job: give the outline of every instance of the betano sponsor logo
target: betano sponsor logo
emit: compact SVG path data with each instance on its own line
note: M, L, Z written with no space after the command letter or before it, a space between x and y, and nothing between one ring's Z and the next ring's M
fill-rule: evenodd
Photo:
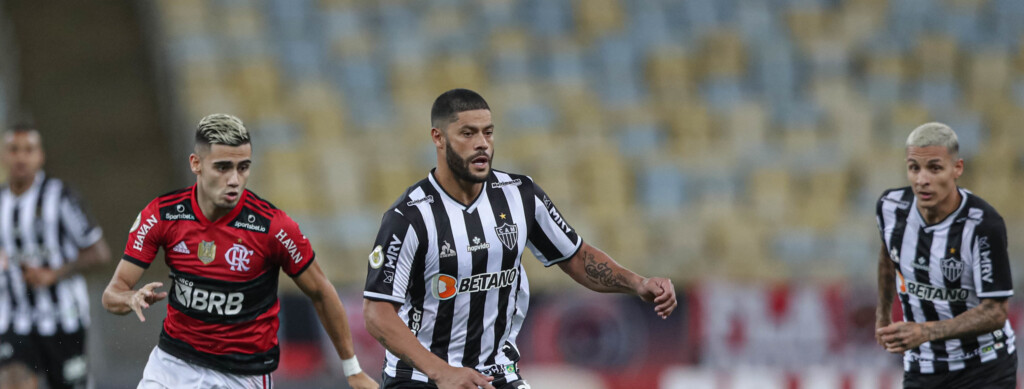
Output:
M914 281L906 280L901 277L901 281L906 283L900 286L900 292L911 295L923 300L936 301L959 302L963 302L967 300L970 294L969 290L960 288L952 289L941 288L926 284L919 283Z
M477 274L470 277L457 280L452 276L444 274L440 274L433 276L431 282L432 290L432 295L439 300L445 300L453 298L458 294L473 293L511 286L514 284L518 276L518 269L514 268L498 272Z

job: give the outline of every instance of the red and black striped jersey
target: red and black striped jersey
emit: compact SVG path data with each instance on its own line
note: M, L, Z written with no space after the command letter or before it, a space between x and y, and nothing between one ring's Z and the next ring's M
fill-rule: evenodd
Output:
M296 278L312 263L314 256L311 246L294 221L281 210L247 190L243 192L238 205L227 215L211 223L200 211L193 186L158 197L142 210L131 228L123 259L144 268L152 263L159 248L163 248L171 279L167 311L158 347L165 351L192 363L235 374L266 374L276 369L279 359L277 332L279 327L277 289L279 269Z

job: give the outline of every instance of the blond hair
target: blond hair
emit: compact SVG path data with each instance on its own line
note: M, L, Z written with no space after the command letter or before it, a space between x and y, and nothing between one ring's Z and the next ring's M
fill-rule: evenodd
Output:
M920 125L911 132L906 141L906 147L916 147L920 148L932 146L942 146L946 148L955 161L957 159L959 148L958 138L955 132L948 126L942 123L936 122L931 122Z
M232 115L220 113L216 113L207 116L201 119L196 128L195 139L196 146L208 146L213 144L217 144L229 146L238 146L250 143L250 136L242 121L238 118Z

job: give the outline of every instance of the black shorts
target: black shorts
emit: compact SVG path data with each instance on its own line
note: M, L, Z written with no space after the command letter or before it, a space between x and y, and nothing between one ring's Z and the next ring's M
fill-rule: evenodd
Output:
M55 389L85 388L88 382L88 378L85 351L85 331L78 331L70 334L59 332L51 336L41 336L34 332L27 335L18 335L11 333L0 335L0 367L15 362L23 364L36 373L45 376L49 387Z
M402 379L391 377L386 374L382 374L382 382L381 389L437 389L436 384L406 379ZM530 387L525 380L517 380L494 388L497 389L529 389Z
M903 386L906 389L946 388L969 389L975 388L980 389L1016 389L1018 356L1014 353L1006 357L985 363L975 368L944 373L926 374L904 372Z

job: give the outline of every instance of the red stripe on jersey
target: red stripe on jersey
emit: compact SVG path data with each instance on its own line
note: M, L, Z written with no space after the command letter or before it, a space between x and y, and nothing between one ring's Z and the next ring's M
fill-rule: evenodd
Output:
M192 192L190 187L189 190L185 190L180 192L173 192L170 194L162 196L157 198L158 205L161 207L170 204L176 203L182 200L191 196Z
M167 318L164 322L164 331L173 338L186 342L198 351L210 354L221 355L233 353L248 354L255 354L265 352L278 344L277 334L279 326L278 315L280 307L280 302L276 302L269 310L252 321L230 324L212 324L190 317L168 305L168 313Z

